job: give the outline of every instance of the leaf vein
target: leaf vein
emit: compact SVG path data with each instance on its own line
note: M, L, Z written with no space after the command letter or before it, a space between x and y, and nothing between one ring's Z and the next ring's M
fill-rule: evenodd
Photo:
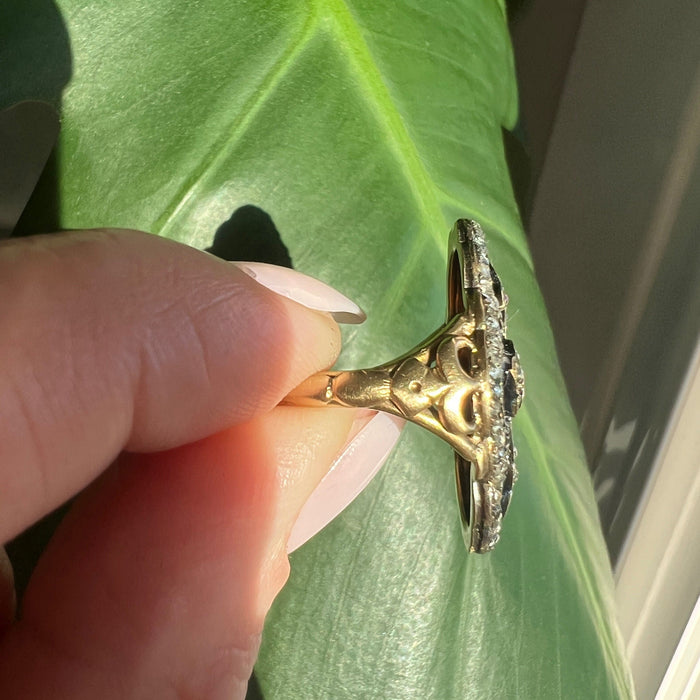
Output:
M230 152L226 147L237 142L246 131L256 115L293 65L295 60L310 40L318 26L317 15L310 15L296 40L292 41L272 67L264 76L257 87L251 91L251 96L246 104L239 111L225 137L216 141L200 160L192 175L163 211L154 226L153 232L166 236L166 230L173 224L181 210L197 193L206 173L227 157Z
M350 61L355 65L358 76L364 83L373 99L367 102L372 108L379 123L392 143L394 152L415 198L422 206L424 224L429 234L438 246L444 246L446 240L437 233L436 222L445 220L439 204L437 188L428 173L423 161L395 102L377 66L376 62L357 22L345 0L326 0L322 7L328 12L343 40L339 44L344 47Z

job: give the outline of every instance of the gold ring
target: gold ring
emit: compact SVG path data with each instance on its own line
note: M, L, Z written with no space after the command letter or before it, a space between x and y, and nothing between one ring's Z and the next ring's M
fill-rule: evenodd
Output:
M455 223L449 238L447 281L447 321L417 347L399 358L371 369L320 372L310 377L285 398L284 403L302 406L335 406L368 408L393 414L428 429L454 447L457 489L464 540L469 552L487 552L497 544L517 473L512 435L512 419L520 407L524 396L524 377L519 358L511 340L506 338L506 313L507 299L498 276L490 263L482 229L473 220L461 219Z

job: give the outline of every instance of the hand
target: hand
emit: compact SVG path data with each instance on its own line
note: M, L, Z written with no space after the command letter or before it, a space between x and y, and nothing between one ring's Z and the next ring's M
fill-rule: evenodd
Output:
M41 559L25 593L19 622L14 620L11 568L0 560L0 698L242 698L256 657L264 616L288 574L287 541L299 511L338 454L350 435L370 419L351 411L274 406L309 374L332 365L339 349L339 330L329 314L311 310L260 285L240 267L172 242L136 232L94 231L7 241L0 245L0 535L4 543L74 494L80 493ZM296 527L298 544L345 506L378 467L399 433L383 427L354 458L355 470L341 503L308 509ZM299 300L322 311L354 312L350 301L317 282L325 291ZM370 433L374 418L355 439Z

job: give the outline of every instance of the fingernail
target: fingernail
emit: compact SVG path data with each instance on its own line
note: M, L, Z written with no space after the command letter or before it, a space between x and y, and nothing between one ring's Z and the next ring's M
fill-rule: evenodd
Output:
M383 413L377 413L348 443L332 464L331 468L303 506L293 527L287 543L287 551L292 552L303 544L344 510L366 487L385 462L397 441L404 423L402 419Z
M234 264L260 284L280 295L286 297L311 309L330 313L338 323L357 324L361 323L366 319L366 315L358 305L332 287L314 278L292 269L270 264L254 262L235 262Z

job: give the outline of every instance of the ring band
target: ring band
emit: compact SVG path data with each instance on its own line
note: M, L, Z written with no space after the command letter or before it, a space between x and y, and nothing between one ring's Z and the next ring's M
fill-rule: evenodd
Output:
M449 236L447 283L447 321L413 350L392 361L371 369L320 372L309 378L287 396L283 403L301 406L336 406L369 408L399 416L431 431L454 448L457 489L464 540L469 552L491 551L500 537L502 520L507 510L517 473L512 435L512 419L520 407L524 396L524 377L518 355L511 341L505 337L507 299L497 274L490 263L481 226L472 220L460 219L455 224Z

